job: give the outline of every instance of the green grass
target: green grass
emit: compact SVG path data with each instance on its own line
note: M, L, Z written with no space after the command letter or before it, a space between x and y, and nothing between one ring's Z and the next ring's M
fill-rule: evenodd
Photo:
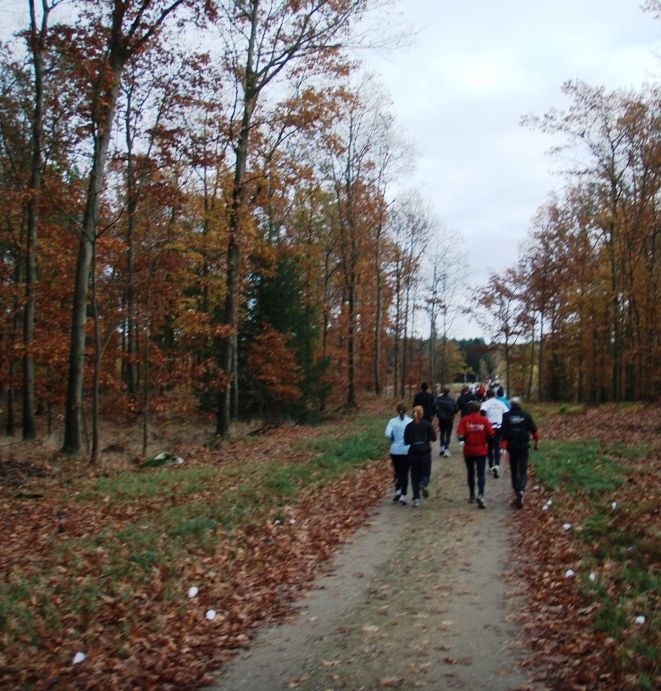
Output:
M557 413L561 415L582 415L586 413L586 409L585 406L579 405L572 405L564 403L559 406Z
M109 504L129 500L158 498L175 494L179 497L198 493L204 489L207 483L217 478L219 471L213 466L184 466L177 467L130 471L119 473L110 477L100 477L91 483L80 480L77 484L78 498L80 502L102 500Z
M606 454L599 442L592 441L584 443L552 442L545 443L544 460L536 465L537 476L551 491L562 487L566 493L575 494L587 492L593 496L610 492L626 483L626 473L624 467L614 458Z
M0 624L4 646L39 645L46 636L65 636L68 631L83 639L97 611L109 597L130 605L136 593L149 590L157 573L163 598L174 600L174 606L183 606L185 589L179 564L192 563L215 554L222 539L236 540L244 528L285 517L284 507L296 505L304 492L338 480L341 476L358 473L367 461L384 458L383 418L357 417L352 422L353 434L341 436L341 428L329 427L322 438L295 443L296 458L285 453L271 459L250 460L248 445L245 449L246 458L236 463L196 466L184 464L167 467L141 467L98 479L81 476L62 482L62 497L74 501L79 508L105 506L110 513L109 524L91 525L81 535L65 532L54 541L47 560L26 560L13 566L11 578L0 582ZM112 625L126 638L132 626L129 619ZM313 457L308 461L300 461L301 452Z
M598 606L594 622L595 632L607 635L616 642L616 652L613 663L623 674L638 674L640 688L653 688L648 685L661 671L661 615L658 608L661 598L661 537L647 519L659 504L661 494L658 488L655 496L642 496L635 490L637 479L644 475L651 460L647 446L629 446L619 443L605 445L595 441L575 443L546 441L535 465L536 477L557 495L555 503L561 506L567 502L586 516L581 527L573 533L576 546L583 555L583 568L586 573L578 580L585 598ZM634 621L639 614L646 616L646 623L640 627ZM586 576L590 572L597 574L593 582Z

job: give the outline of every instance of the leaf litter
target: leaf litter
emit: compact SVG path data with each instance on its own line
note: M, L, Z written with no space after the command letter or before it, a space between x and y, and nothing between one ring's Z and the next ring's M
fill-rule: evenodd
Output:
M288 616L290 605L307 587L337 546L352 533L382 496L388 461L367 465L360 478L341 478L321 494L304 492L294 512L280 523L266 521L235 534L212 555L196 552L175 568L182 596L179 601L167 593L172 579L168 567L153 567L148 585L133 593L119 581L113 596L100 592L92 611L56 613L63 621L62 633L52 634L45 620L35 619L32 638L25 636L0 654L0 683L8 688L133 688L194 689L210 682L210 675L249 643L258 626ZM558 688L640 688L640 677L632 673L639 661L622 654L621 642L593 629L599 608L590 606L579 586L582 579L603 584L610 598L618 598L618 565L608 559L598 562L579 535L587 518L585 502L562 502L562 521L579 529L557 533L557 500L542 491L528 493L525 510L513 514L521 539L518 549L519 577L528 592L524 634L534 655L533 661ZM53 583L64 583L69 575L66 559L55 560L53 555L75 537L93 537L102 525L112 531L157 509L148 504L81 503L59 489L58 470L49 464L5 462L0 463L0 482L6 529L0 547L0 564L5 575L20 568L27 578L38 573L37 565L51 564ZM641 520L657 539L646 546L650 555L655 556L661 528L658 506L640 510L640 494L657 495L661 484L661 441L650 433L644 420L659 416L659 411L602 409L556 419L542 431L542 438L576 441L595 438L624 445L647 444L654 459L617 458L628 469L630 481L611 500L609 508L620 515L620 527ZM314 437L313 430L286 427L265 438L221 451L195 450L191 464L225 463L238 454L271 459L302 436ZM632 611L624 639L648 628L648 613ZM104 561L101 547L69 558L82 560L93 574ZM661 686L658 667L647 670L651 686ZM383 677L382 686L397 686L400 677ZM44 605L34 595L29 598L35 612ZM657 557L647 565L658 575L660 563ZM52 604L57 609L64 601L56 594ZM459 664L459 658L447 657L448 664ZM661 609L659 593L655 593L657 612ZM79 576L81 589L87 586L85 576Z

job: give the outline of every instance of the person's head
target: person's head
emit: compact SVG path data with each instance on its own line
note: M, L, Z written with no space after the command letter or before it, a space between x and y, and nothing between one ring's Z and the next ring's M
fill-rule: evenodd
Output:
M502 386L497 388L497 395L500 397L504 397L505 392Z
M471 401L468 406L468 412L471 413L477 413L480 411L481 405L479 401Z
M450 390L449 386L444 386L442 389L442 394L447 395L449 395L450 391Z
M428 388L428 383L426 382L422 382L420 387L422 391L426 391Z
M470 387L467 385L466 385L462 388L461 392L462 394L466 394L470 391Z
M486 396L487 398L491 398L495 397L495 392L493 388L489 388L486 392Z
M510 402L511 407L514 408L521 408L521 399L518 397L513 397Z
M407 407L405 403L401 402L401 403L397 404L396 410L400 418L403 419L406 414L407 410Z
M413 418L416 423L420 422L424 415L424 410L422 406L415 406L412 411Z

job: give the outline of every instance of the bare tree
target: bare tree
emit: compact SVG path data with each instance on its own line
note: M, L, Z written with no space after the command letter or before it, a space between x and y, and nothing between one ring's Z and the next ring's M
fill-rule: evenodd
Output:
M408 370L407 366L410 359L410 338L415 320L417 287L422 280L421 268L424 254L428 247L432 216L428 205L424 203L417 191L400 194L389 219L389 232L396 249L391 270L393 275L394 297L393 334L394 348L393 379L395 392L399 391L400 397L405 395Z
M451 233L442 225L437 225L435 234L430 239L430 252L431 276L427 284L428 295L426 307L430 322L430 379L442 385L447 382L448 348L448 338L459 309L457 298L460 292L466 287L467 269L467 256L458 249L462 246L461 238L455 233ZM440 334L440 367L436 366L437 338Z
M35 0L29 0L30 23L25 35L31 59L33 71L34 101L32 121L32 153L26 213L27 219L25 263L25 296L23 316L23 343L25 352L23 358L23 384L22 427L24 441L35 437L34 357L32 351L34 338L35 314L36 253L39 220L38 215L39 192L42 185L44 136L45 64L47 50L46 43L49 32L49 21L51 13L63 0L41 0L41 9L38 9Z

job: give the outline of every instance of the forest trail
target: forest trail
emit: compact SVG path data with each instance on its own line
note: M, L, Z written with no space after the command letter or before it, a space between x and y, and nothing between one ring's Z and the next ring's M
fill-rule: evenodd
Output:
M500 479L487 478L486 511L468 503L464 464L457 448L451 458L439 458L436 444L429 498L418 509L393 503L389 493L366 522L340 550L306 596L297 603L293 616L285 623L264 629L246 650L225 666L212 688L216 691L257 691L403 688L407 689L540 690L548 687L535 680L535 670L527 664L519 613L523 604L511 571L516 566L510 552L513 528L509 471L503 465Z

